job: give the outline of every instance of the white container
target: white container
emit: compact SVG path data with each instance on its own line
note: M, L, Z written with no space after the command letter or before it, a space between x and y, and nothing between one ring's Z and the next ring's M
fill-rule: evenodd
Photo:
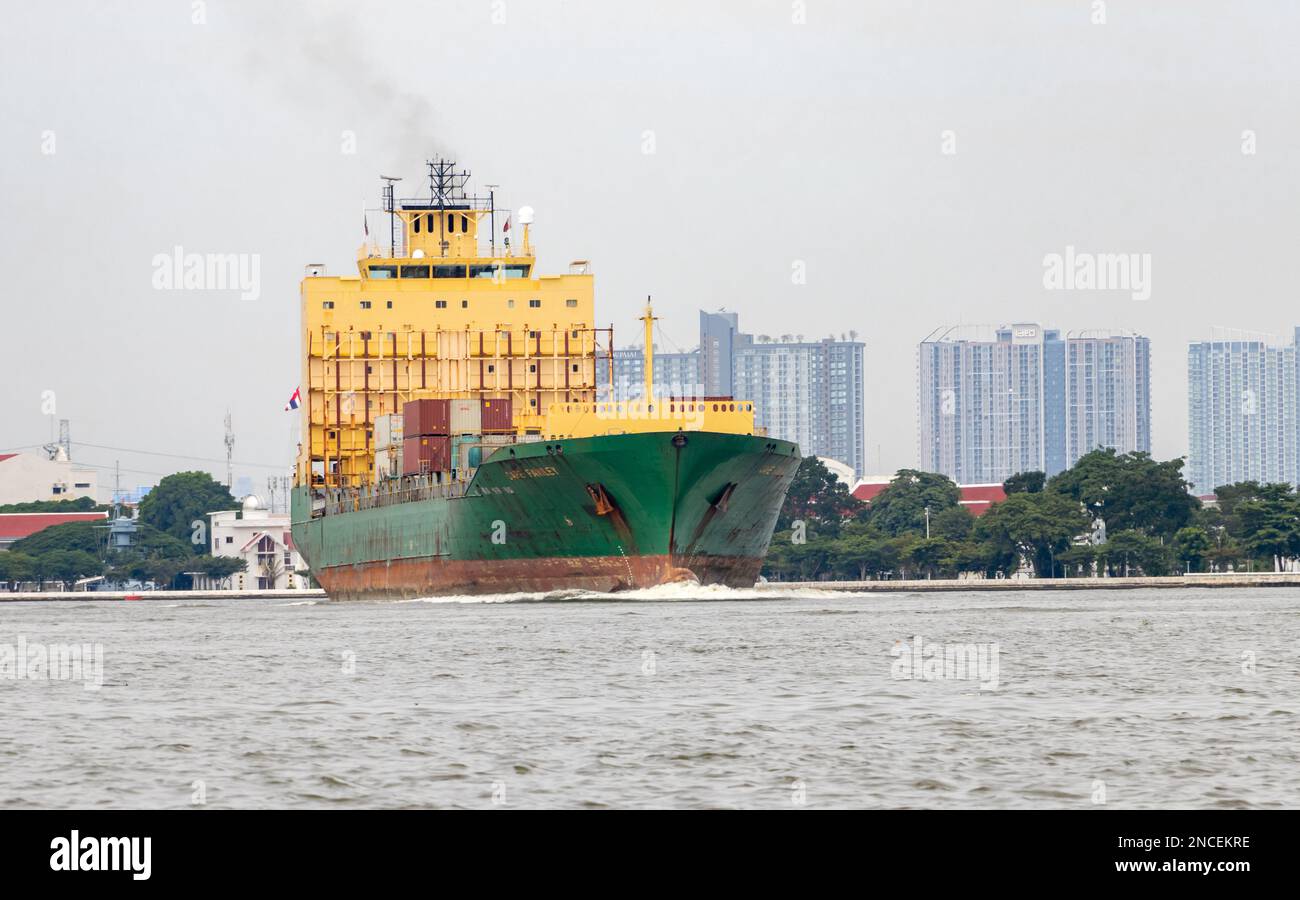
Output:
M381 449L377 449L375 453L374 471L376 480L401 476L403 469L403 446L400 440L397 444Z
M450 401L450 433L454 435L479 434L481 430L481 408L479 400L475 399L454 399Z
M403 416L399 414L387 414L376 417L374 421L374 445L377 451L386 449L393 446L401 447L404 435L403 426Z

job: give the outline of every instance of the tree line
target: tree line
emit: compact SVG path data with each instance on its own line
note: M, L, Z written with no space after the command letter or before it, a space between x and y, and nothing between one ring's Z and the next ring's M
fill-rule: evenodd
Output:
M1217 504L1203 506L1182 475L1183 459L1156 461L1146 453L1098 449L1082 457L1074 466L1050 478L1038 471L1015 474L1003 484L1006 497L977 518L961 503L958 485L943 475L910 469L899 470L886 488L868 503L857 501L815 456L804 459L784 503L764 569L767 579L786 580L1007 577L1027 569L1040 578L1095 575L1166 575L1184 572L1274 570L1300 559L1300 497L1290 484L1237 483L1216 488Z
M192 471L168 475L140 501L138 525L130 548L111 549L107 539L107 521L66 523L52 526L15 542L7 552L0 552L0 583L59 582L66 588L81 579L103 576L106 581L121 584L153 582L159 588L189 588L192 572L224 579L245 568L244 559L212 556L207 532L208 512L239 508L229 490L205 472ZM59 501L40 501L0 506L0 512L67 512L104 511L112 515L112 509L87 498ZM196 531L192 523L197 521L204 527Z

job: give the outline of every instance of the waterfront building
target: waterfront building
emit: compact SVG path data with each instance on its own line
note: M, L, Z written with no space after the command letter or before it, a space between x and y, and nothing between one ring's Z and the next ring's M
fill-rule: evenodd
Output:
M209 513L211 550L213 556L237 557L245 560L246 568L224 581L201 575L194 577L194 590L290 590L308 588L307 579L296 573L307 571L307 564L293 547L289 513L277 514L267 511L257 497L251 494L243 500L240 510L226 510Z
M70 500L86 497L97 501L97 474L94 469L77 465L70 461L65 450L59 447L51 458L43 454L25 453L0 454L0 505L26 502Z
M1149 339L1138 335L1102 332L1061 333L1034 323L1019 323L992 329L959 326L938 329L921 342L918 353L918 446L920 467L968 484L1000 483L1017 472L1042 471L1050 476L1065 470L1090 450L1109 447L1121 452L1150 451Z
M1259 337L1244 337L1194 342L1188 347L1188 396L1189 452L1187 473L1196 494L1210 494L1219 486L1247 480L1298 483L1297 432L1300 422L1297 412L1297 341L1286 345Z

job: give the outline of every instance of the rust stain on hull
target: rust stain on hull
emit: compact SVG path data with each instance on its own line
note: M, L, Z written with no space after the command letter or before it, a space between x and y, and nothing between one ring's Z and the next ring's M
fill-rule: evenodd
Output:
M753 587L763 561L756 557L693 557L689 562L666 555L617 557L557 557L488 561L483 560L407 559L327 568L317 573L319 583L332 599L351 600L411 599L416 597L577 590L613 592L692 580L705 584L720 584L731 587Z

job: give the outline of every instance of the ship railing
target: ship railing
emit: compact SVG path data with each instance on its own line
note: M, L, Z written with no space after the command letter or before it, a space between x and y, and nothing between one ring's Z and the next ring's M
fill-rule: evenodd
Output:
M469 481L440 479L432 475L402 476L402 478L368 486L340 488L330 488L323 491L322 515L330 515L393 506L414 501L432 499L447 499L464 497Z

